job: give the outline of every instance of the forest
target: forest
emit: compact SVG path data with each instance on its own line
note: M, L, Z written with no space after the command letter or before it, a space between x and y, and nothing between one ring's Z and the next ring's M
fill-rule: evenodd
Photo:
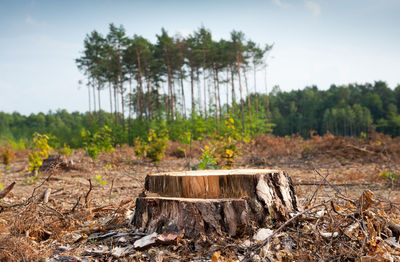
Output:
M400 136L400 85L392 89L383 81L361 84L333 85L327 90L319 90L317 86L306 87L302 90L284 92L277 86L267 89L267 68L268 56L274 45L260 45L246 38L243 32L232 30L230 39L213 40L211 31L203 27L184 38L178 34L171 37L164 28L156 37L157 41L153 43L139 35L127 36L124 26L110 24L108 33L105 37L95 30L89 33L84 40L82 56L76 59L77 66L84 75L88 93L88 112L84 113L61 110L24 116L17 113L7 114L0 111L0 136L16 141L30 139L34 132L50 134L57 138L56 143L79 147L83 146L80 133L83 129L95 131L105 125L112 128L114 144L133 144L135 137L145 137L151 128L157 132L166 129L171 140L179 140L183 132L190 132L193 140L224 133L224 120L233 118L236 129L248 136L264 133L271 133L278 136L297 134L307 138L312 130L321 135L328 133L344 136L356 136L365 135L371 125L375 125L377 131L394 136ZM109 97L109 112L105 111L106 105L101 100L101 92L107 92ZM264 83L257 83L257 76L264 73Z
M344 86L337 86L333 85L327 90L320 90L316 87L307 87L302 90L283 92L278 87L274 87L268 96L264 93L250 93L242 103L251 104L250 111L245 106L244 113L245 131L249 136L264 133L271 133L277 136L289 136L293 134L299 134L305 138L309 138L310 132L315 131L318 135L323 135L328 132L339 136L365 136L372 125L380 132L394 136L400 136L400 85L394 91L383 82L379 81L372 84L351 84ZM216 125L215 114L211 109L206 116L204 112L195 112L186 118L179 112L173 120L167 118L167 113L161 102L155 100L153 106L153 119L139 118L134 117L123 120L121 113L117 114L119 122L116 122L116 114L98 110L84 113L76 112L69 113L65 110L59 110L55 112L42 113L25 116L15 112L11 114L0 112L0 136L5 139L17 142L30 140L35 132L50 134L54 137L53 142L55 147L65 144L75 148L82 147L81 130L87 130L95 131L106 125L112 129L112 136L115 144L133 144L135 137L145 137L150 128L158 132L166 128L171 140L180 141L184 132L189 132L193 134L193 139L200 139L213 136L218 132L225 133L225 126L223 122ZM234 102L234 105L223 104L221 119L234 118L236 129L242 132L240 104Z
M232 30L230 39L213 40L211 30L201 27L185 38L177 34L172 37L164 28L156 37L157 41L153 43L139 35L128 36L124 27L110 24L108 34L104 36L95 30L86 35L83 46L82 56L76 59L76 65L84 75L88 94L88 111L84 113L77 112L69 113L65 110L24 116L16 112L11 114L0 112L0 136L15 141L30 139L34 132L52 134L55 138L55 144L67 144L73 147L82 147L81 131L85 129L93 132L105 125L111 127L114 144L132 144L135 138L146 136L150 128L156 131L167 130L171 140L179 140L183 132L190 132L193 140L225 133L224 120L233 118L236 129L248 136L264 133L271 133L278 136L285 136L297 133L307 139L312 131L320 135L327 133L344 136L364 136L372 124L377 131L394 136L400 136L400 85L391 88L383 81L361 84L333 85L327 90L319 90L317 86L310 86L303 89L286 92L280 90L279 86L267 87L267 70L268 56L274 46L268 44L260 45L246 38L243 32ZM110 101L101 101L101 92L107 92ZM257 83L259 74L264 74L264 82ZM109 106L109 112L104 111Z

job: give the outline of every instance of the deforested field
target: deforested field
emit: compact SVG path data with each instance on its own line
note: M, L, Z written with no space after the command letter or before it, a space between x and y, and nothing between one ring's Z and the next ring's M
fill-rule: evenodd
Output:
M299 210L291 215L286 222L270 220L266 228L250 228L235 236L212 234L202 235L195 239L188 238L180 231L158 232L149 237L150 233L141 231L129 224L135 209L135 199L143 192L146 175L170 171L181 171L200 168L205 147L212 150L213 144L206 140L193 142L191 145L168 141L164 157L157 163L146 158L137 156L137 148L122 146L109 153L100 153L96 162L81 148L66 156L53 151L36 176L28 169L29 150L16 150L14 159L7 165L1 164L1 183L4 188L16 182L9 192L2 191L0 207L0 261L329 261L400 261L400 247L398 243L400 233L400 139L374 133L365 138L338 137L333 135L315 136L306 140L298 136L280 137L269 135L259 135L238 145L237 155L228 165L218 160L212 167L217 170L224 168L244 169L248 168L285 170L291 177L297 197Z

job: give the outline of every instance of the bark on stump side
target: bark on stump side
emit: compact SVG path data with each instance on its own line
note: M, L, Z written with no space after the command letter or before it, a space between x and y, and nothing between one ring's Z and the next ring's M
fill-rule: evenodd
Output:
M284 221L289 218L289 213L298 211L297 200L291 179L286 172L278 170L252 169L245 169L241 170L229 170L195 171L164 173L149 175L146 178L144 194L136 199L136 210L131 222L138 229L149 233L156 232L160 233L168 231L185 230L185 237L195 238L202 234L216 233L220 235L227 234L231 236L237 236L247 233L251 233L255 228L268 226L275 221Z

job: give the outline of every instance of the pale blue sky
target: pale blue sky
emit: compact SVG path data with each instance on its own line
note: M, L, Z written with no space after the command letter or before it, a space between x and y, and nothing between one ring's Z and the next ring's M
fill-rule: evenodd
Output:
M164 26L171 34L179 33L185 35L194 31L202 24L211 30L215 39L228 38L231 30L242 30L248 38L260 44L275 43L269 62L268 86L278 85L285 91L302 88L314 84L323 89L329 88L330 84L364 83L379 80L386 81L392 89L400 82L400 0L301 0L297 1L281 0L256 0L240 1L228 0L178 1L155 1L65 0L0 0L0 111L10 112L17 111L25 114L61 109L84 111L88 109L86 87L78 88L78 81L85 78L77 69L74 60L81 55L85 35L95 29L106 35L110 22L124 25L129 35L139 34L154 42L156 36ZM260 73L258 80L260 90L264 77ZM104 95L103 104L107 110L107 99Z

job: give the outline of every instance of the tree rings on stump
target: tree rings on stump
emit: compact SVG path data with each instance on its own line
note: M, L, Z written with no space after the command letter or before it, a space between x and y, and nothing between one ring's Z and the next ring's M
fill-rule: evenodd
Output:
M234 236L252 232L255 228L269 226L274 221L284 221L289 218L289 214L298 211L297 200L291 179L285 171L261 169L240 169L236 170L214 170L160 173L146 176L145 193L136 199L136 210L131 222L138 229L149 233L185 230L185 237L195 238L202 234L216 233L220 235L226 234Z

